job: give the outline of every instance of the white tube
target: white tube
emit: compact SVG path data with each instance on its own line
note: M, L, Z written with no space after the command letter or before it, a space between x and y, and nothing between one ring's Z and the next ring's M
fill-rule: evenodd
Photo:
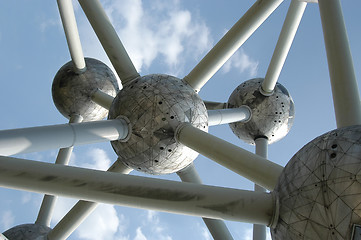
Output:
M48 240L60 240L67 239L88 216L95 210L99 203L86 201L81 200L76 203L72 208L59 222L51 231L48 235ZM115 172L123 174L129 174L133 169L126 166L118 160L108 169L108 171Z
M216 162L265 188L269 190L273 190L283 169L283 167L264 158L245 150L214 136L202 131L188 123L184 123L177 128L176 136L177 141L207 157Z
M3 187L81 199L88 201L99 202L146 209L218 219L248 222L269 225L273 223L273 216L277 208L276 197L271 193L265 193L188 183L183 183L172 181L121 174L47 163L15 158L0 156L0 186Z
M233 240L233 238L224 222L222 220L216 219L203 218L203 220L210 232L214 240ZM185 168L177 172L177 174L183 182L189 182L193 183L202 184L202 182L195 168L193 163L192 163Z
M78 0L81 6L88 19L94 30L106 53L117 73L123 84L128 82L140 76L139 75L135 68L124 47L111 23L100 3L98 0Z
M98 89L91 97L94 102L108 110L109 110L114 99L114 97L107 94Z
M61 18L69 49L72 60L75 68L75 72L79 73L83 72L86 68L84 57L80 40L77 26L73 8L72 1L70 0L57 0L59 10Z
M269 139L260 137L260 138L255 139L256 153L258 155L267 159L268 157L268 140ZM253 240L266 240L266 227L265 225L255 224L253 226ZM254 186L254 190L257 191L262 192L266 192L266 189L262 188L256 184Z
M272 94L286 59L301 20L306 7L308 3L297 0L292 0L285 20L275 49L269 66L264 80L262 84L261 91L266 96Z
M0 131L0 155L6 156L15 154L33 152L59 148L65 148L77 145L87 144L124 139L128 134L128 125L124 119L115 119L113 120L98 121L79 123L65 124L37 127L25 128Z
M258 28L273 12L284 0L258 0L224 36L208 53L188 75L183 79L187 82L198 92L207 82L241 46Z
M50 227L50 224L52 217L56 201L57 201L57 196L45 195L44 196L38 215L38 216L35 222L37 224L44 225ZM68 165L73 149L73 147L70 147L66 148L61 148L58 153L55 163L57 164ZM82 122L83 118L79 115L72 115L69 121L69 123L78 123Z
M327 56L334 106L337 125L338 128L348 126L361 124L361 109L360 98L349 44L341 7L339 0L319 0L319 7Z
M208 125L211 126L225 124L236 122L241 122L239 121L245 122L249 121L251 118L251 110L249 107L245 106L241 106L238 108L223 109L215 110L208 110Z

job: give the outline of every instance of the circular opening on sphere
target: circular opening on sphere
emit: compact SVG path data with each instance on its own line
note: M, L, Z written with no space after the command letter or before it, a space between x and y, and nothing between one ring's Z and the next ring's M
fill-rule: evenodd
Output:
M330 147L333 149L337 148L338 145L336 144L334 144Z
M174 119L174 116L169 117L172 119Z
M164 147L160 147L160 150L164 150Z
M157 163L160 161L156 160L154 161Z
M162 118L162 121L166 121L166 118Z
M168 149L168 152L172 152L172 149Z
M334 158L338 155L336 153L332 153L330 156L332 158Z
M159 104L162 104L162 101L159 101Z

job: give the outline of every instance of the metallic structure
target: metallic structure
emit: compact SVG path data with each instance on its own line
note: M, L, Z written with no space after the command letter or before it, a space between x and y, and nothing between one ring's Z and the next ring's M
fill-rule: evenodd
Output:
M86 58L85 60L87 68L81 74L77 74L72 61L64 65L57 73L54 79L52 87L52 94L55 105L62 115L69 119L74 115L82 116L83 121L92 121L104 119L108 115L108 110L91 101L91 96L98 90L114 97L119 90L116 78L111 69L110 69L103 63L94 59Z
M268 139L269 144L276 142L287 135L293 125L295 112L293 100L287 90L278 82L274 88L273 94L269 96L266 96L261 93L262 86L261 85L264 79L253 79L245 82L238 86L229 98L227 108L238 108L243 105L247 106L251 109L252 117L247 123L238 122L230 123L230 126L233 132L237 137L250 144L255 144L255 140L260 137L264 137Z
M101 5L98 0L78 0L100 41L123 85L120 91L115 75L103 62L83 56L71 0L57 0L72 60L64 65L55 76L52 88L53 101L61 114L69 120L68 124L6 130L0 131L0 186L45 194L36 223L16 226L4 232L0 239L38 239L57 240L66 239L96 207L99 202L202 217L214 239L234 239L222 219L254 224L253 240L266 240L266 226L271 229L272 239L356 239L361 223L360 207L361 149L361 107L359 94L339 0L322 0L314 1L292 0L277 44L265 78L251 79L239 85L230 96L227 103L208 102L201 99L198 93L206 83L283 1L279 0L258 0L208 53L190 73L182 79L164 74L139 75ZM307 144L283 167L267 159L268 145L285 137L292 127L295 115L293 100L285 87L277 81L308 1L317 2L320 8L337 123L337 129L318 137ZM199 153L255 183L254 191L203 185L192 162ZM107 171L103 171L67 166L74 146L109 141L119 157ZM229 124L234 134L242 140L257 147L254 154L208 133L208 127L220 124ZM56 200L56 195L81 199L53 229L49 227ZM15 154L39 151L60 148L55 164L11 157ZM154 175L176 173L183 182L165 180L128 175L133 169Z
M361 217L358 212L359 212L361 200L359 192L360 188L359 175L360 170L359 159L360 155L359 151L360 147L360 125L342 128L329 132L315 139L302 148L290 161L285 168L279 179L278 186L274 189L278 193L280 204L280 211L279 222L276 228L272 229L272 235L278 239L297 239L300 235L306 238L312 238L316 235L321 239L351 239L352 231L350 231L350 226L361 221Z
M188 166L198 155L198 153L177 142L174 134L179 124L183 122L187 122L204 131L208 131L207 118L207 111L203 102L200 98L188 84L180 79L166 75L154 74L141 77L125 85L114 100L109 111L109 119L115 119L119 117L126 117L131 124L131 134L127 140L113 141L112 145L120 160L126 165L134 169L152 174L165 174L174 173Z

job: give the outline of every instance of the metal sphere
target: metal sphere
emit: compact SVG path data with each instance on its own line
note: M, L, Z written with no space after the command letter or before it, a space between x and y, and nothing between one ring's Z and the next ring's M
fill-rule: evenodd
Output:
M280 212L278 224L272 231L272 239L288 239L292 240L307 239L351 239L352 228L354 224L361 225L361 137L361 126L358 125L339 129L329 132L315 139L306 145L289 161L280 177L275 190L279 197Z
M260 137L264 137L268 138L268 143L271 144L281 139L286 136L294 122L294 104L292 99L285 87L278 83L275 85L274 93L270 96L264 96L259 90L264 79L260 78L256 78L247 81L238 86L232 93L229 98L227 105L227 108L236 108L246 104L252 111L252 117L247 123L239 122L229 124L233 132L237 137L250 144L255 144L254 140Z
M85 58L86 68L85 72L79 73L74 72L73 63L71 61L65 64L57 73L53 81L52 90L52 94L55 105L61 114L68 119L73 115L78 115L82 116L84 121L89 121L100 120L106 117L108 110L100 106L91 100L92 94L98 89L112 96L116 96L116 94L119 90L118 84L116 78L111 69L101 62L95 59L89 58Z
M191 163L198 155L198 153L179 143L175 139L174 133L179 124L185 122L189 122L194 126L205 131L208 131L208 118L207 111L203 102L191 86L182 80L172 76L160 74L153 74L138 78L126 85L118 94L114 100L109 113L109 118L113 119L119 116L124 116L129 119L132 127L130 138L126 141L113 141L111 143L120 160L132 168L140 171L152 174L165 174L177 172Z
M47 235L51 230L52 229L48 227L43 225L35 224L22 224L24 225L19 225L7 230L2 234L10 240L22 240L26 239L31 240L47 240Z

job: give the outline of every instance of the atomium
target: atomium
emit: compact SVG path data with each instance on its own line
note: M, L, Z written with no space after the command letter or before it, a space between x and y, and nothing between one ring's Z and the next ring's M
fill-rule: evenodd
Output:
M0 132L0 151L17 143L14 155L52 148L60 148L55 165L7 156L0 156L1 186L45 194L36 223L16 226L3 233L11 240L31 239L40 240L53 240L66 239L95 208L98 202L108 203L197 216L203 219L215 239L233 239L221 219L251 223L256 227L271 227L272 239L351 239L355 226L361 225L361 124L361 108L356 80L351 76L353 71L352 61L348 54L347 36L341 24L343 20L338 0L319 0L327 53L338 129L319 136L306 145L283 167L267 159L267 146L287 136L294 121L295 113L293 100L286 88L277 81L288 51L307 2L315 0L293 0L265 78L257 78L246 81L239 85L230 96L227 103L211 102L207 106L197 93L243 43L277 7L283 1L277 0L258 0L250 9L190 72L182 79L164 74L139 75L98 0L78 0L124 86L120 91L117 80L111 69L97 59L85 58L86 69L74 59L84 60L75 20L70 1L58 1L60 12L72 59L57 71L52 87L54 104L61 114L70 120L76 115L89 122L63 124L32 128L5 130ZM97 142L110 142L118 158L108 172L60 165L58 161L67 164L79 136ZM203 185L192 163L199 153L257 184L254 191ZM256 145L256 155L208 133L208 124L212 126L210 113L228 123L234 134L240 139L251 145ZM81 199L53 228L49 228L57 195ZM133 170L155 175L175 173L186 183L138 176L125 176ZM247 122L239 116L226 117L226 113L239 114L243 109L247 109ZM59 129L67 129L61 137ZM98 121L108 116L108 120ZM48 137L52 144L47 145Z
M318 137L306 145L289 161L281 175L277 186L275 190L279 197L280 205L280 211L279 220L277 226L271 231L273 239L290 239L294 240L303 239L351 239L351 235L354 224L361 225L361 126L357 125L334 130Z
M230 96L227 105L228 108L236 108L243 105L249 106L252 111L252 118L245 123L241 122L230 123L229 125L236 136L242 140L250 144L255 144L254 140L260 137L266 137L269 144L273 143L286 136L293 124L295 114L293 101L289 93L284 86L279 83L276 84L273 95L265 96L260 91L262 83L264 79L260 78L256 78L247 81L239 85Z
M54 104L63 116L69 119L74 115L78 115L82 116L84 121L89 121L100 120L106 117L108 113L108 111L91 100L91 97L95 91L100 90L105 93L114 97L119 90L118 84L115 76L110 68L100 61L92 58L85 58L86 66L86 70L80 74L74 71L73 61L71 61L62 66L54 78L52 88L52 93Z
M207 115L207 111L203 102L191 87L187 83L180 79L168 75L160 74L154 74L141 77L125 85L114 100L109 112L109 119L113 119L119 117L126 117L131 124L131 136L125 141L113 141L111 143L120 160L134 169L152 174L165 174L177 172L191 163L198 155L198 153L177 142L174 136L175 131L180 123L187 122L204 131L208 131Z

